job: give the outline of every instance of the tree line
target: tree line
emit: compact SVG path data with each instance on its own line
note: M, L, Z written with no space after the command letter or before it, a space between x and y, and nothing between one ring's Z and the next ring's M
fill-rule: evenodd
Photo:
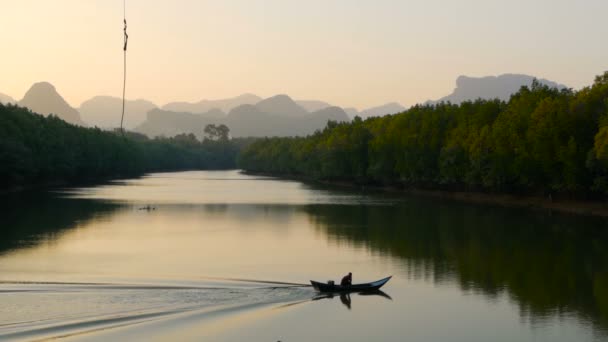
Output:
M417 105L402 113L363 120L356 118L350 123L329 122L325 129L306 137L261 139L244 148L238 159L238 166L247 171L299 176L323 180L412 187L519 193L595 196L608 193L608 72L596 78L594 84L578 91L551 88L535 81L530 87L523 87L506 102L498 100L478 100L455 104Z
M0 190L26 186L56 183L70 183L110 178L138 176L146 172L194 169L234 169L236 156L243 141L228 139L229 130L225 127L215 126L209 128L209 137L200 141L192 134L183 134L170 138L160 138L150 139L144 135L130 132L104 131L98 128L87 128L71 125L53 115L46 117L17 106L0 104Z

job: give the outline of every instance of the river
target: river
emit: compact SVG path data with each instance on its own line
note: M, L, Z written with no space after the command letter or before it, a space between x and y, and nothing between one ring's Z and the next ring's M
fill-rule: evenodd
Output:
M0 340L32 340L54 338L78 341L134 340L293 341L608 341L608 224L606 219L454 202L392 194L324 187L290 180L246 175L235 171L194 171L151 174L141 178L115 181L96 186L5 196L0 199ZM337 280L352 271L355 284L393 276L379 293L326 296L317 293L308 285L310 280Z

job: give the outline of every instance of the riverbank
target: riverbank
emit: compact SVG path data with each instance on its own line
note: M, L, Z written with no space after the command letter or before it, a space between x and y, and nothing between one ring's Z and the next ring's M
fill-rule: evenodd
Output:
M447 200L451 200L471 203L497 205L506 207L523 208L538 210L544 210L579 215L608 217L608 202L604 201L596 201L537 196L539 195L521 195L475 192L477 191L454 191L399 187L399 186L360 184L360 183L341 181L325 181L301 176L251 172L243 170L243 173L251 175L257 175L289 179L306 182L352 189L362 189L368 191L376 191L405 194Z
M104 177L97 179L86 179L75 181L59 180L42 183L22 184L0 189L0 196L5 196L24 193L42 191L51 191L57 189L72 187L76 187L95 186L107 184L113 181L130 178L139 178L145 175L147 173L142 173L140 174L126 175L110 177Z
M363 188L388 192L401 193L447 200L452 200L480 204L488 204L509 207L525 208L539 210L545 210L580 215L608 217L608 202L578 200L547 197L475 192L438 190L434 190L411 188L403 188L387 186L371 186L367 185ZM318 183L353 188L358 188L362 186L354 183L349 184L342 182L327 182L321 181Z
M57 189L80 187L98 186L108 184L115 181L119 181L125 179L137 179L153 173L183 172L196 171L222 171L233 170L231 169L202 169L187 168L183 169L156 169L134 174L122 174L111 176L95 178L85 178L77 180L61 180L51 181L44 183L19 184L6 188L0 188L0 196L5 196L15 194L42 191L51 191Z
M553 199L547 197L533 196L521 196L502 194L490 194L474 192L454 192L430 190L410 189L403 192L407 193L436 198L462 201L466 202L482 204L490 204L511 207L516 207L560 212L581 215L608 217L608 203L604 202L600 202L575 200Z

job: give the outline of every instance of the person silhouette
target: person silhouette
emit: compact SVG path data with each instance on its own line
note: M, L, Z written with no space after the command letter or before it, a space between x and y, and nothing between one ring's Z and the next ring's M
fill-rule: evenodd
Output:
M342 278L340 286L348 286L352 285L352 274L350 271L347 275Z

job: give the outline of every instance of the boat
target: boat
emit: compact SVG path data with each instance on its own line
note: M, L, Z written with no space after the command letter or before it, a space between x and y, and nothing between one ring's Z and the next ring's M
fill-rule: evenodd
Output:
M393 277L391 276L369 283L356 284L344 286L338 284L334 284L333 281L326 283L314 281L312 280L310 281L314 289L320 292L364 292L377 291Z

